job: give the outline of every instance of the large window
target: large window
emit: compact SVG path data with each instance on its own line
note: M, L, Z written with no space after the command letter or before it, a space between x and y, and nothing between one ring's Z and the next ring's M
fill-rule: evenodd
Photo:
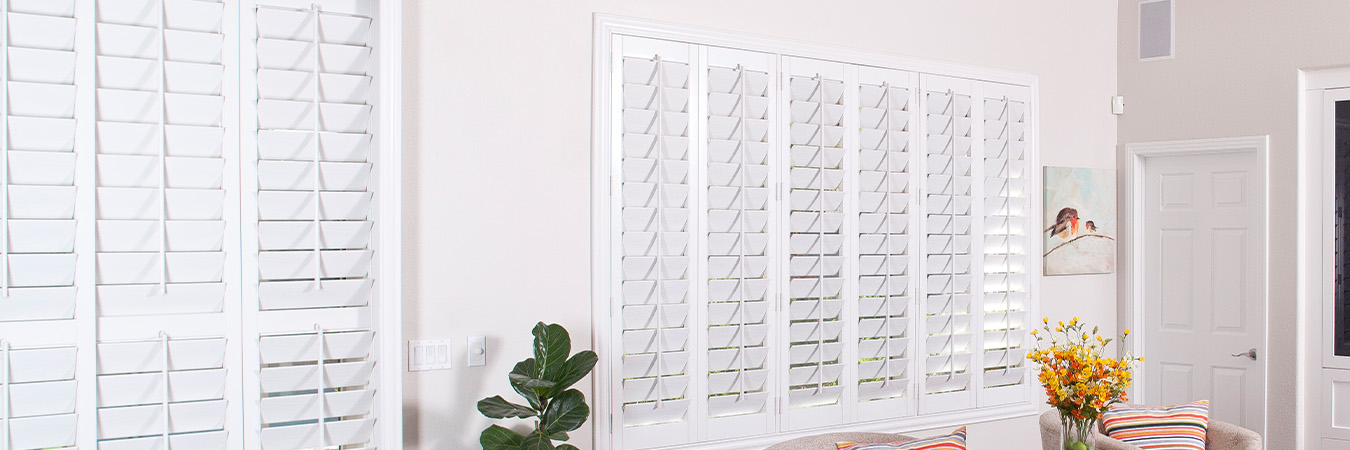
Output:
M393 141L387 93L398 73L381 59L380 5L372 0L1 0L4 110L0 126L0 416L0 449L273 449L397 447L400 438L397 274L389 261L397 255L397 200Z
M596 230L597 347L601 352L596 395L602 449L643 449L789 434L842 426L900 430L1027 414L1035 410L1026 359L1038 259L1026 251L1037 246L1029 221L1033 205L1035 78L1025 75L609 19L602 19L597 31Z

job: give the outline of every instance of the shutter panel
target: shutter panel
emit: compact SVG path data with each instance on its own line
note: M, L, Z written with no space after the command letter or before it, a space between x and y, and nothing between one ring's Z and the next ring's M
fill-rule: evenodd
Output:
M6 69L0 72L4 88L4 127L0 127L0 369L0 447L9 449L70 448L77 444L76 384L77 340L75 273L76 211L74 134L75 124L75 1L17 1L0 2L0 14L6 25L1 37Z
M257 255L257 383L258 407L249 420L259 420L261 445L264 450L340 446L346 448L375 448L378 437L373 434L379 381L375 376L373 289L373 181L372 74L371 18L343 8L342 2L321 2L305 10L259 3L254 10L256 23L256 120L257 164L256 179Z
M772 413L769 401L773 389L771 353L777 348L771 342L773 301L777 298L773 260L777 255L772 203L776 161L772 151L774 106L772 94L774 60L769 55L708 48L707 88L706 215L707 276L706 295L707 332L705 353L707 377L708 440L768 433Z
M787 266L789 274L787 332L788 349L787 380L788 408L785 426L793 429L838 423L842 420L841 399L846 387L842 381L845 365L843 356L845 263L844 234L845 210L845 87L842 65L787 57L786 87L790 96L787 103L790 125L788 131L790 164L786 205L790 253Z
M972 384L974 317L978 304L972 289L972 242L973 158L974 154L972 124L974 118L972 81L934 76L924 76L924 122L927 144L925 160L926 175L924 256L927 271L924 283L924 363L923 398L920 403L921 412L926 413L973 407Z
M226 167L226 86L233 86L226 63L234 54L225 37L225 4L211 1L101 0L96 3L96 215L96 294L99 315L98 374L98 438L102 449L160 449L172 446L222 450L227 447L227 354L226 279L235 257L226 250L237 245L226 225L226 211L237 210L237 201L226 181L234 169Z
M863 67L858 69L859 128L858 179L857 303L858 307L857 338L859 419L902 416L912 413L909 388L913 381L912 373L913 318L918 310L914 306L912 268L916 266L912 256L912 223L916 201L911 184L912 163L911 134L917 102L914 98L917 76L909 73Z
M1005 85L985 84L983 101L984 157L985 186L983 336L983 388L981 405L1010 403L1024 400L1027 396L1027 351L1029 344L1028 330L1033 324L1028 316L1029 281L1028 276L1029 223L1031 184L1028 175L1027 145L1029 140L1029 88Z
M691 172L691 60L688 46L649 40L625 39L615 83L621 83L621 148L619 200L622 223L619 233L621 308L619 316L620 327L619 400L626 448L640 448L686 442L692 439L692 321L694 257L698 247L693 230L694 226Z

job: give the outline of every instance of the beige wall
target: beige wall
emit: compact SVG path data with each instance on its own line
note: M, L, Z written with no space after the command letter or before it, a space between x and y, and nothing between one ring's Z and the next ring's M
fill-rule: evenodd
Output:
M1270 134L1270 232L1268 420L1268 449L1310 448L1296 444L1296 420L1300 361L1297 331L1304 326L1297 319L1296 275L1297 151L1297 84L1299 68L1350 64L1350 32L1344 21L1350 16L1350 2L1338 0L1271 1L1267 0L1176 0L1176 59L1138 63L1138 0L1119 1L1119 87L1127 102L1127 113L1119 122L1119 143Z
M529 327L540 320L564 324L582 346L589 342L591 297L589 289L590 104L592 13L599 12L1015 70L1040 75L1043 164L1115 168L1116 120L1109 113L1108 98L1116 92L1116 7L1111 2L1046 0L891 1L869 0L692 0L670 1L642 0L404 0L405 28L405 339L448 338L455 341L455 369L405 375L406 449L475 449L477 433L489 423L473 409L478 398L510 392L505 375L513 363L529 354ZM1114 332L1116 280L1112 275L1047 278L1042 285L1044 311L1058 318L1078 315ZM972 448L1035 449L1040 444L1033 417L971 427ZM487 367L463 367L463 338L487 335L491 354ZM589 449L590 426L575 433L574 443Z

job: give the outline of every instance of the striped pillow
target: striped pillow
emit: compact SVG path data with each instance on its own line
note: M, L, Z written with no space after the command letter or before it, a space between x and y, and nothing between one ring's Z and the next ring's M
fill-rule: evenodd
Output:
M1194 402L1154 409L1146 408L1113 407L1103 414L1103 425L1108 436L1146 450L1174 449L1179 450L1206 450L1206 435L1209 418L1209 401L1203 400Z
M899 442L880 444L860 444L852 442L843 442L837 443L837 450L966 450L966 427L961 427L949 435L940 436L908 442Z

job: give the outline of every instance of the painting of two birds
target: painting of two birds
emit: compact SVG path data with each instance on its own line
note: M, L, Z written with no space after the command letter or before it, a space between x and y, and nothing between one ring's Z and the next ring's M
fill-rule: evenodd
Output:
M1057 167L1046 166L1044 170L1044 275L1097 274L1110 273L1114 270L1116 247L1116 189L1114 173L1110 170Z

